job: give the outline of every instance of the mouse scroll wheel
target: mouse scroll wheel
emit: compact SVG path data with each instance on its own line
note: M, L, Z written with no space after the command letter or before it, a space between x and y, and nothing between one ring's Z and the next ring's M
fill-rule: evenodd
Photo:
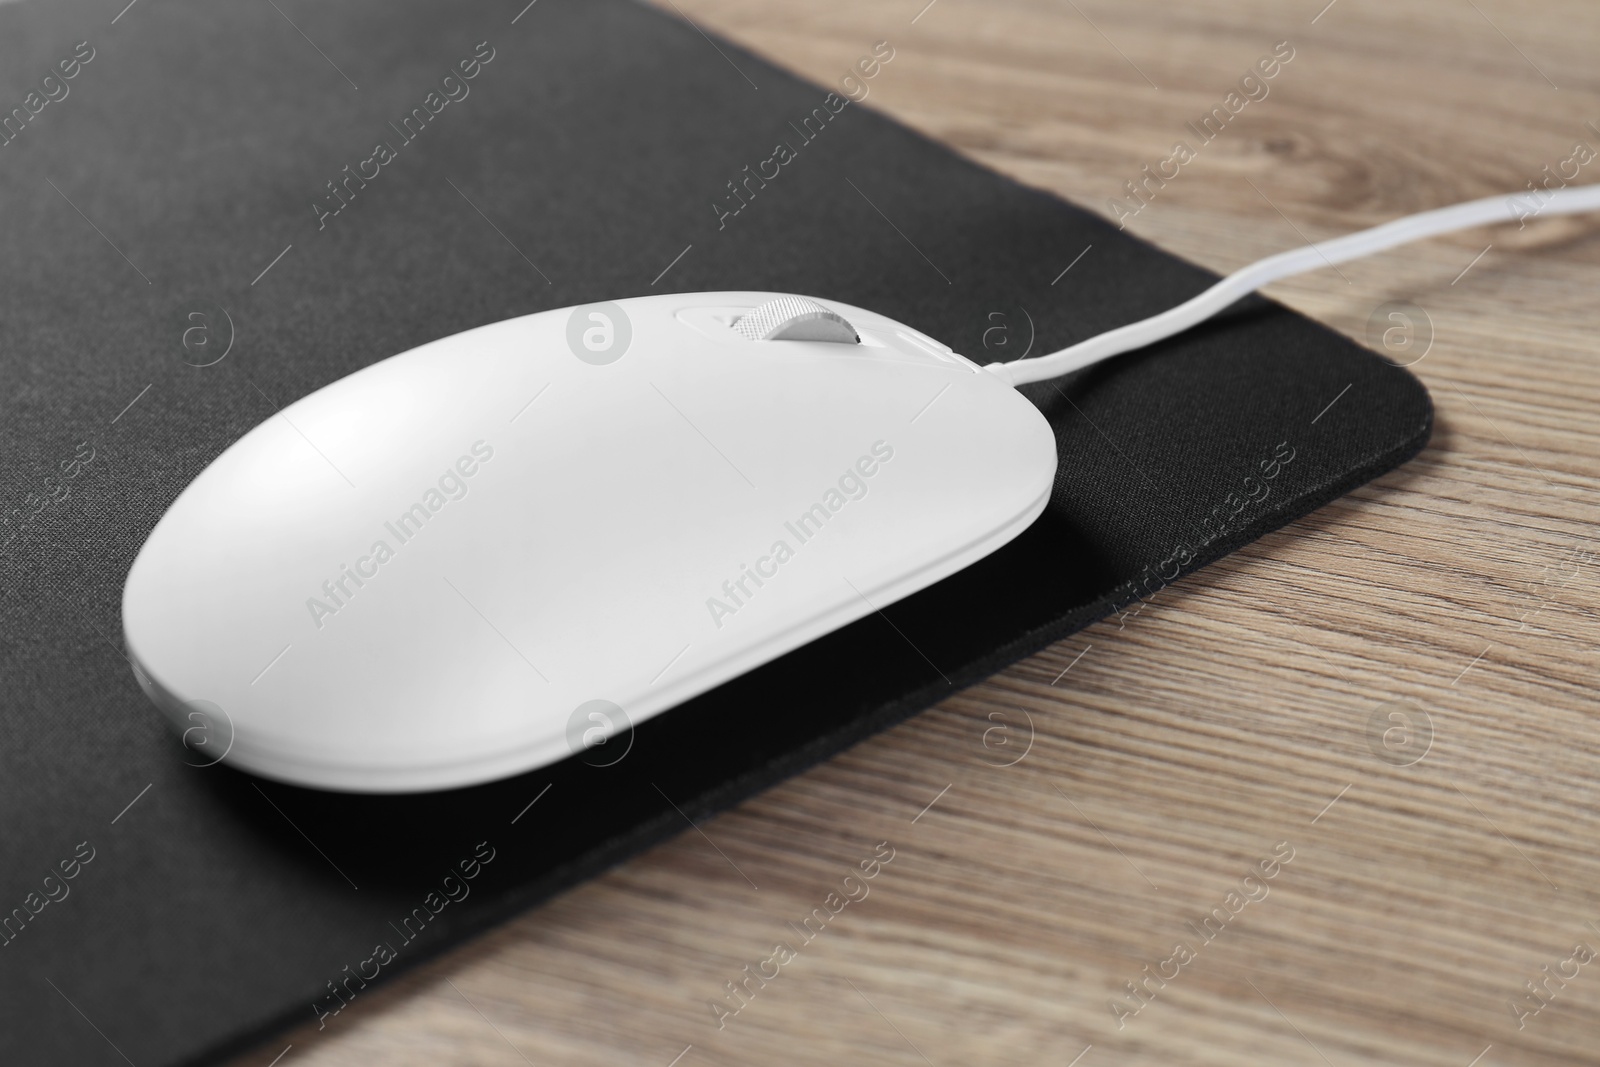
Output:
M814 301L795 297L780 297L767 302L737 320L732 328L747 340L760 341L793 340L830 342L852 344L859 343L859 337L853 326L842 316Z

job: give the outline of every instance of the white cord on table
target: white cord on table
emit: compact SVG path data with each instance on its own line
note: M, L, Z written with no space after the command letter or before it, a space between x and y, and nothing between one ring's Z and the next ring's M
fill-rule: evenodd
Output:
M1047 355L1005 363L988 364L985 369L1015 386L1054 378L1179 334L1210 318L1261 287L1284 278L1371 255L1407 243L1443 234L1523 217L1510 209L1507 196L1496 196L1410 216L1363 231L1266 258L1237 271L1190 300L1153 317L1121 327ZM1540 215L1561 215L1600 211L1600 184L1554 190L1535 212Z

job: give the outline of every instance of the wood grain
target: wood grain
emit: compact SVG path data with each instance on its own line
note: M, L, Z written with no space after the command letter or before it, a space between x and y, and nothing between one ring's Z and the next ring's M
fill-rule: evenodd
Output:
M1596 697L1600 366L1600 223L1543 220L1443 239L1275 287L1271 295L1361 340L1378 305L1403 298L1425 307L1437 337L1416 370L1439 406L1434 444L1407 467L1159 593L1135 616L1100 624L574 891L367 998L324 1035L307 1026L235 1061L264 1066L292 1042L282 1067L346 1064L1072 1064L1289 1064L1550 1065L1600 1062L1600 963L1565 963L1580 943L1600 948ZM825 83L884 38L898 54L871 86L870 104L996 169L1099 211L1281 40L1296 56L1256 101L1128 223L1134 233L1216 270L1415 210L1522 188L1584 140L1600 148L1600 17L1591 0L1208 0L937 0L825 0L774 7L751 0L676 0L693 21ZM895 858L808 944L792 930L883 840ZM1408 701L1431 720L1431 744L1418 762L1398 766L1403 736L1373 747L1368 721L1387 702ZM785 939L797 953L720 1031L710 1003ZM1181 940L1194 954L1138 1010L1124 985L1166 965ZM1578 967L1535 1016L1523 984ZM1229 921L1207 941L1188 926L1219 907ZM1283 841L1294 857L1263 880L1258 866Z

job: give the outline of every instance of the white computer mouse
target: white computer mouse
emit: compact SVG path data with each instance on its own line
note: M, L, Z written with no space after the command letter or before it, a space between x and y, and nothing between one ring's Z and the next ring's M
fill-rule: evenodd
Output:
M286 407L228 448L184 490L153 530L132 566L122 598L126 646L144 691L184 732L220 718L230 764L260 775L301 785L356 792L418 791L475 784L551 764L943 578L997 549L1025 529L1046 507L1056 465L1055 439L1044 417L1006 382L903 324L851 305L760 291L641 297L534 314L450 336L374 364Z

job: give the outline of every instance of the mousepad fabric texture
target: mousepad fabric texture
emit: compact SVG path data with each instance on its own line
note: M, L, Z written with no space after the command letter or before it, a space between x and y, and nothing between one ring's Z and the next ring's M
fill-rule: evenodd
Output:
M623 761L603 769L576 760L510 780L436 795L346 797L253 780L182 746L141 693L121 652L120 591L137 549L175 496L228 445L279 408L377 360L471 327L546 309L668 291L771 289L837 299L886 313L981 361L1049 350L1161 310L1207 286L1213 276L1119 232L1096 216L995 174L847 99L856 84L811 85L660 11L620 0L240 5L150 0L135 5L27 2L0 7L0 215L6 231L0 275L0 658L4 679L0 787L0 1063L201 1063L333 1007L328 984L354 970L383 979L846 747L1399 464L1425 444L1430 401L1414 378L1332 332L1259 297L1181 338L1068 379L1025 388L1057 431L1061 465L1047 513L1015 542L967 571L640 726ZM877 44L865 40L838 56L841 74ZM876 78L897 77L893 31ZM428 922L394 926L426 905Z

